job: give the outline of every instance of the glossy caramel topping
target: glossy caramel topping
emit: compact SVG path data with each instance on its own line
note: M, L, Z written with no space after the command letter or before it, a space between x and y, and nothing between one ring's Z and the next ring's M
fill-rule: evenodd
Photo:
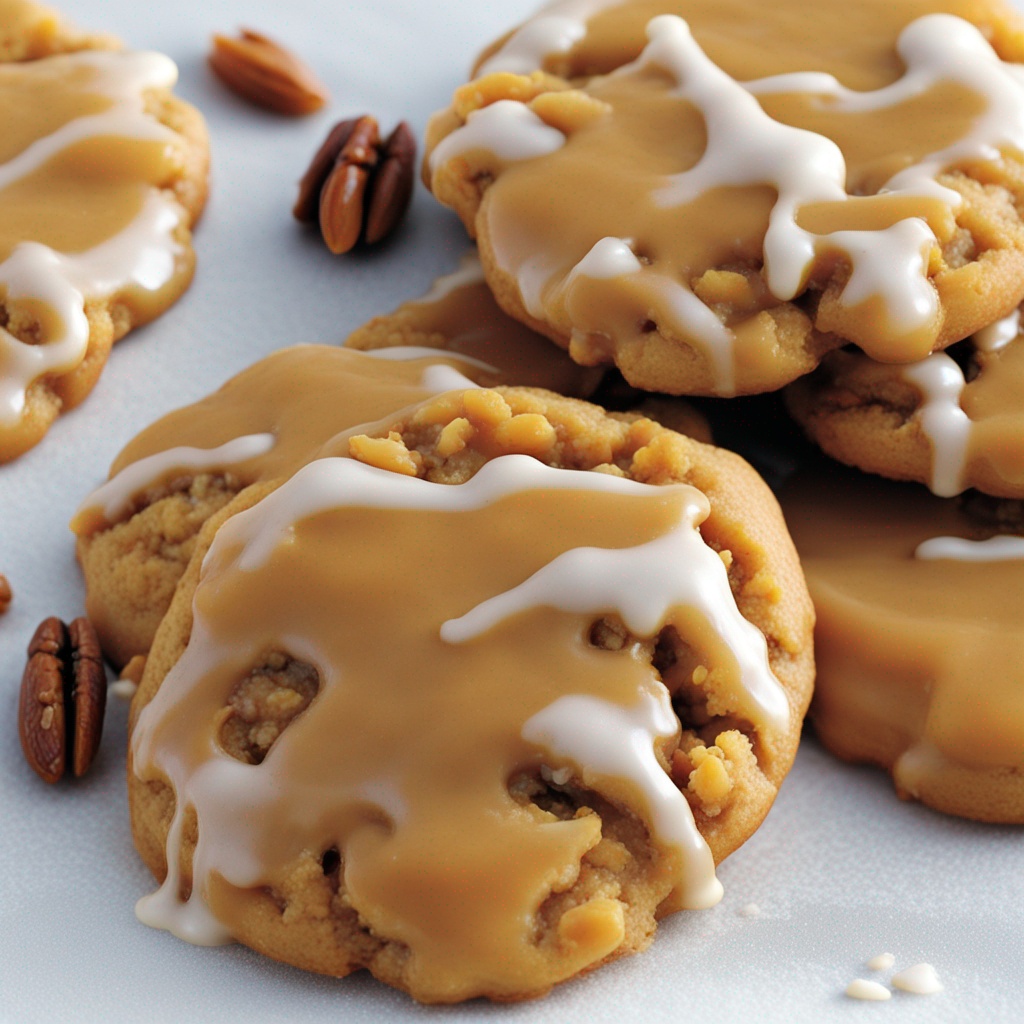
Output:
M820 715L828 715L834 729L867 732L858 740L861 746L893 747L902 752L893 767L896 784L914 794L925 779L952 764L980 770L1024 767L1024 680L1020 654L1024 640L1024 548L1015 537L1005 537L996 545L984 544L998 529L972 518L959 503L934 497L917 484L897 484L837 470L806 474L782 492L782 506L803 563L818 617L815 641L818 670L816 693Z
M177 76L173 63L158 54L89 51L0 66L0 246L0 300L7 311L0 334L0 427L17 424L24 408L26 390L42 375L70 372L83 360L90 335L84 303L117 295L143 319L165 305L164 294L192 272L182 244L183 210L167 190L182 170L180 139L146 110L153 92L169 88Z
M586 398L594 391L603 375L602 369L578 366L556 345L503 312L486 283L478 257L471 255L464 258L460 269L437 280L427 295L404 303L390 314L377 318L354 332L345 342L346 346L366 350L398 345L427 345L480 360L500 371L499 377L504 383L544 388L566 396Z
M513 38L483 65L496 73L459 91L453 110L435 123L430 170L441 199L460 207L457 180L489 181L476 225L498 264L492 283L512 280L527 314L552 324L582 363L607 361L612 340L618 359L640 364L652 329L699 354L710 368L703 390L726 394L770 378L778 353L778 305L825 291L821 306L805 311L823 329L855 342L877 359L901 363L924 357L938 344L944 315L931 279L955 238L961 195L938 180L944 172L1003 151L1024 151L1024 88L1017 69L1000 61L977 27L944 13L944 4L871 5L871 45L854 44L845 3L827 3L808 18L804 3L694 5L690 25L673 15L642 21L657 4L622 4L607 13L645 26L648 43L635 61L567 93L557 80L515 78L501 69L527 70ZM589 48L592 5L568 3L541 15L563 21L560 38ZM743 60L755 31L760 59ZM797 18L806 26L794 40L790 29ZM730 55L708 49L716 39Z
M303 345L275 352L225 383L218 391L192 405L175 410L145 429L122 450L111 468L111 480L83 502L71 527L82 536L109 526L171 484L175 478L199 472L231 473L241 485L289 476L311 459L334 434L394 413L437 392L470 385L464 373L490 381L494 373L439 352L426 355L398 348L388 354L406 358L384 358L329 346Z
M252 887L280 887L302 859L338 850L347 901L376 936L408 947L407 981L423 998L444 1000L536 990L607 956L623 940L623 905L612 897L586 901L562 915L553 938L538 942L538 915L548 896L573 884L579 861L601 841L601 819L591 812L563 820L513 796L511 780L521 773L579 783L639 817L657 851L650 880L673 906L706 907L720 896L709 852L665 766L680 732L667 692L639 643L611 652L589 642L595 619L616 615L636 637L654 637L670 623L720 682L741 714L767 732L786 728L787 702L769 669L763 638L738 614L721 558L703 543L697 528L709 511L705 496L687 485L653 487L606 474L553 469L521 454L494 459L463 485L438 484L345 459L319 459L220 528L203 563L189 644L140 716L132 739L135 772L143 779L167 779L176 792L178 810L168 841L169 880L138 908L142 919L204 942L228 937ZM257 764L240 763L225 751L219 731L234 686L274 651L314 666L320 691ZM184 807L194 807L199 823L191 899L178 902L178 844Z

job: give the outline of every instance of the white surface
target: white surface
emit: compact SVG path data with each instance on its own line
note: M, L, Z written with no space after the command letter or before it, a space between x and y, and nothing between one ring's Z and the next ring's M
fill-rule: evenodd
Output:
M157 5L131 0L82 0L67 9L82 25L116 32L138 48L159 48L179 62L182 94L206 112L213 137L214 177L211 201L197 236L199 274L185 299L155 324L119 344L91 400L57 424L40 448L0 471L0 567L15 589L15 604L0 621L0 971L0 1022L306 1021L428 1019L594 1022L631 1020L800 1021L1017 1021L1024 1002L1024 846L1020 829L973 825L898 802L882 773L839 764L807 742L775 808L758 834L720 869L727 896L716 910L678 915L664 923L651 951L559 989L542 1001L509 1008L478 1004L428 1011L362 975L336 982L274 964L240 947L197 949L136 923L132 906L153 884L130 845L123 784L126 706L113 700L99 760L86 780L53 788L40 783L21 761L14 715L26 643L38 620L51 613L70 619L82 610L82 590L66 522L124 442L159 413L198 397L272 349L299 341L336 341L366 319L423 290L436 273L453 269L466 244L460 225L419 189L411 219L394 242L376 254L336 259L290 220L295 181L329 125L344 116L373 111L386 129L405 116L420 134L428 112L444 103L478 47L532 9L532 0L506 2L359 0L348 2L217 0ZM243 24L285 40L315 65L335 97L328 111L299 122L254 112L223 91L204 69L208 34ZM936 965L946 991L926 998L899 992L884 1006L855 1002L841 994L852 977L864 976L866 959L884 947L896 954L895 971L923 960ZM742 914L755 901L760 915Z

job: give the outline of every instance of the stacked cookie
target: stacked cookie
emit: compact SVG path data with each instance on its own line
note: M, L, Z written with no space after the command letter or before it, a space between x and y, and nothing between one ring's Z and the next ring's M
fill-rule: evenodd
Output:
M793 759L813 674L810 601L777 505L744 461L632 412L614 413L541 387L591 395L601 378L498 311L475 266L467 265L424 296L356 331L348 348L303 345L257 363L202 402L164 418L133 441L116 461L111 480L85 502L75 521L92 618L108 654L120 662L145 656L145 674L135 702L130 791L136 844L164 886L140 906L141 919L202 942L234 937L279 959L339 976L362 966L425 1001L524 997L649 943L658 917L671 910L712 905L720 894L713 867L757 829ZM270 845L233 819L263 778L269 786L258 813ZM294 550L312 561L275 568L264 592L252 570ZM676 402L673 419L706 435L700 416ZM316 826L312 831L291 819L297 792ZM353 750L366 741L375 752L370 772ZM348 735L336 766L325 767L338 734ZM255 530L237 550L231 538L244 521ZM487 785L452 788L453 770ZM301 763L313 750L318 796ZM526 380L531 387L481 387L504 379ZM180 756L189 749L208 753L186 767ZM453 828L463 839L433 849ZM260 865L244 878L232 864Z
M818 5L812 25L787 3L753 11L745 4L611 2L554 3L486 52L474 80L433 123L427 175L436 196L456 210L479 243L487 277L504 309L547 334L583 363L614 362L635 386L681 394L735 395L786 388L788 408L825 453L863 470L926 485L941 499L823 469L783 493L819 613L816 721L825 744L842 756L890 767L900 791L948 812L992 821L1024 821L1024 681L1011 653L1024 625L1020 607L1023 373L1017 307L1024 293L1021 204L1024 160L1021 24L1013 11L999 3Z
M132 713L130 792L135 843L162 886L138 908L141 919L201 943L237 939L286 962L340 976L360 967L426 1001L524 998L649 943L659 916L718 899L714 868L758 827L794 757L813 672L811 608L802 571L775 498L742 458L702 442L708 426L678 395L733 397L795 385L790 403L809 430L839 407L898 409L904 395L925 396L915 443L939 436L928 411L957 397L931 378L961 365L944 352L975 336L976 366L1011 365L1003 321L1024 296L1024 89L1010 61L1024 57L1019 25L1001 4L824 4L807 35L801 3L563 0L495 44L429 131L426 176L434 194L457 211L479 244L480 261L355 333L345 349L306 345L266 358L200 403L164 418L130 444L75 520L93 620L112 659L147 659ZM826 470L783 493L821 611L819 732L840 755L894 764L901 789L957 814L1021 820L1019 690L1010 670L1022 615L1006 600L995 643L933 588L961 578L960 551L1003 553L1008 541L974 543L1015 528L1015 505L875 495L872 483L834 483ZM1013 478L1012 452L995 455L966 429L960 487ZM1002 680L994 702L974 700L964 662L984 657ZM962 388L961 420L997 404L980 373ZM1012 590L1014 562L1000 561L976 592ZM877 587L877 558L885 556L914 578Z

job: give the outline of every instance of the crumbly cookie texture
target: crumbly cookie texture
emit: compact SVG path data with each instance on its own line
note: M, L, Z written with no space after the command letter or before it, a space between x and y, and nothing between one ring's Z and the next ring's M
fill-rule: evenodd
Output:
M880 364L850 350L830 354L817 371L790 386L786 392L788 408L810 438L828 454L849 465L894 479L917 481L930 487L938 495L950 497L970 488L1001 498L1024 499L1024 338L1019 331L1019 313L925 361L903 367Z
M38 59L43 57L85 49L116 47L118 42L109 36L82 32L64 20L54 9L26 0L0 0L0 63Z
M59 413L80 403L95 385L113 343L172 304L190 284L194 265L190 231L206 200L209 151L206 127L199 112L169 91L176 73L172 63L161 55L128 53L114 39L76 34L45 9L16 2L0 46L0 91L18 121L2 160L23 159L34 141L42 141L47 154L32 159L0 193L5 212L0 312L0 462L15 458L39 442ZM76 122L91 116L96 119L92 135L76 133ZM31 103L39 103L40 117L31 117ZM61 205L68 206L69 216L59 216Z
M972 492L958 500L937 498L918 485L866 476L823 459L806 467L781 490L782 506L799 551L817 613L815 694L810 716L819 737L829 750L845 760L879 765L891 773L898 794L948 814L989 822L1024 824L1024 720L1019 652L1024 626L1024 560L1024 514L1020 501L997 500Z
M692 3L601 4L582 15L571 5L557 5L481 61L481 77L456 92L451 108L435 116L428 131L425 178L438 199L455 210L478 242L488 281L505 311L558 342L581 364L615 363L633 386L679 394L736 394L773 390L812 370L827 352L851 341L880 361L909 362L946 347L1010 311L1024 294L1024 167L1010 138L1024 111L1024 90L1010 64L1024 58L1024 34L1015 12L1000 4L868 5L855 16L871 28L872 43L851 47L847 5L831 2L818 10L811 33L792 31L798 4ZM960 77L954 50L965 42L985 80ZM753 21L764 30L753 55L745 33ZM552 55L535 41L547 38L551 48L575 38L568 51ZM627 43L646 27L648 42L642 53Z
M712 509L700 529L704 542L721 556L738 609L766 635L771 669L784 690L790 711L788 725L779 731L758 729L732 708L718 673L694 662L693 652L674 629L644 640L632 635L617 617L599 617L591 630L590 645L614 653L631 649L660 673L681 723L679 736L658 749L659 763L690 803L695 823L717 862L734 850L759 826L794 755L813 677L812 612L800 570L776 502L759 477L737 456L678 435L640 416L608 413L598 407L538 390L499 388L444 394L367 432L338 437L326 451L401 475L449 485L465 484L501 455L526 455L551 467L592 471L652 484L688 483L705 493ZM542 821L599 820L599 838L537 910L532 927L538 968L516 988L467 988L440 991L416 972L417 958L385 928L372 928L347 889L345 849L307 850L277 884L242 890L210 877L205 895L210 905L230 909L233 937L270 956L315 971L341 976L361 968L425 1001L446 1001L478 995L510 1000L543 994L555 981L648 945L659 917L673 908L656 844L629 802L610 800L574 770L518 773L506 782L512 801ZM317 673L291 655L271 652L264 663L238 676L222 713L222 748L239 761L258 764L286 731L317 712ZM133 728L185 652L193 626L193 599L205 553L225 523L277 492L278 482L264 482L247 489L206 523L177 594L157 634L132 711ZM139 779L135 760L128 771L132 821L138 851L159 880L167 874L167 838L175 810L175 792L160 778ZM190 895L198 820L185 813L178 864L181 898ZM572 956L590 948L591 961L573 966Z

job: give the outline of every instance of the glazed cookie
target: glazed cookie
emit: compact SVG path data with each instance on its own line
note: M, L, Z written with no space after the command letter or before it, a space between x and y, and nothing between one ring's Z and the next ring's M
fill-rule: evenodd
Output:
M244 488L257 481L286 478L311 459L331 436L358 424L375 421L438 392L502 378L498 371L452 356L412 348L369 354L328 346L305 345L282 350L254 364L204 400L168 414L133 439L114 461L108 482L83 501L72 523L87 589L86 606L107 657L118 666L147 651L191 554L202 524Z
M481 995L504 1000L537 996L561 980L648 945L660 915L711 906L721 897L714 867L760 824L794 755L812 678L812 613L797 561L772 494L743 460L640 419L537 390L501 388L445 393L372 430L341 435L287 482L255 484L209 522L156 638L132 712L130 799L136 846L163 886L138 906L142 920L202 943L237 939L274 958L339 977L362 967L425 1002L451 1002Z
M376 317L352 333L345 342L345 346L369 352L396 346L441 349L498 367L503 382L544 388L569 397L589 398L595 392L604 374L603 369L579 366L549 340L505 314L497 304L485 281L478 257L473 253L464 257L458 270L436 280L429 292L420 298L404 302L391 313Z
M565 346L584 365L615 363L634 386L672 393L733 395L774 389L812 370L826 352L852 341L876 360L900 363L924 358L1009 313L1024 295L1024 86L1016 61L1024 59L1023 25L1009 8L991 4L867 3L851 14L849 4L826 0L808 21L804 3L557 4L483 63L484 76L457 91L452 107L431 121L425 172L435 196L456 210L479 245L488 282L504 310ZM616 32L587 35L587 14L605 8L645 26L647 43L637 57L608 75L575 81L534 70L524 40L558 40L571 47L569 63L552 65L569 74L608 66L602 49ZM592 67L587 54L591 41L601 51Z
M14 458L38 442L60 411L78 404L94 386L113 343L135 326L154 318L179 297L190 282L194 261L189 232L206 199L208 151L205 127L199 112L170 93L178 72L171 60L159 54L123 51L108 40L93 40L66 32L48 11L28 5L3 3L0 14L12 11L2 36L7 61L0 64L0 102L4 127L0 154L0 462Z
M904 367L879 364L858 353L843 351L830 354L814 373L787 388L787 405L806 433L830 455L850 465L891 478L926 483L936 495L951 497L971 487L998 497L1024 499L1024 337L1019 330L1019 312L945 351Z
M1020 655L1024 638L1024 516L1019 502L998 502L976 494L958 501L934 497L917 485L881 480L833 465L817 465L792 480L780 497L801 558L818 616L815 637L817 678L811 715L818 735L829 749L844 759L877 764L891 771L898 793L947 813L989 822L1024 823L1024 675Z

